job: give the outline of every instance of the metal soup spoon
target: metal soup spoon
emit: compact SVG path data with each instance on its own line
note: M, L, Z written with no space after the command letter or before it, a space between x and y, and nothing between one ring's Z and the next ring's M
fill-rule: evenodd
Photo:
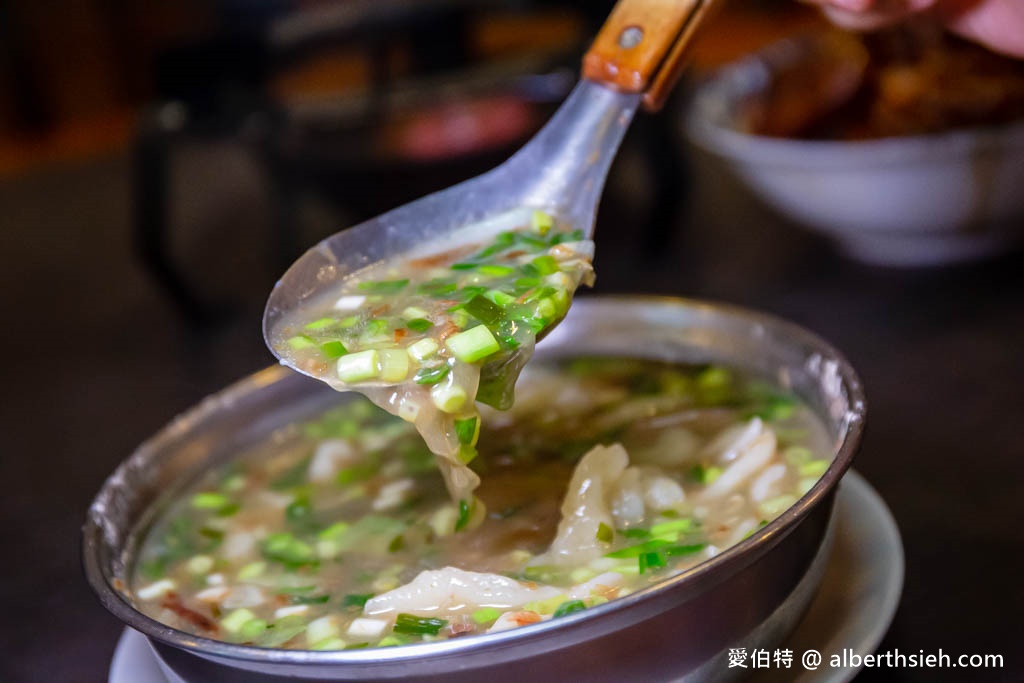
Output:
M275 352L272 333L283 319L345 278L372 265L417 252L430 244L446 250L456 246L467 236L454 233L467 226L488 226L487 219L525 207L542 208L562 224L583 230L589 240L592 234L597 206L609 167L638 106L657 111L682 71L684 52L695 32L717 0L620 0L583 59L582 79L549 122L525 146L499 167L465 182L430 195L326 238L299 258L275 285L264 312L263 331L269 347ZM474 234L473 243L494 235L485 230ZM509 228L500 220L492 233Z

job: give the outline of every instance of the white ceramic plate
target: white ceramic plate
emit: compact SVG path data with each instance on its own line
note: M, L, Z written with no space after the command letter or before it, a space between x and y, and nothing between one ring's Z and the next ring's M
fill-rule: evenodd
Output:
M872 487L856 472L851 471L844 476L837 498L835 538L821 587L804 619L781 647L794 651L791 668L773 668L757 672L752 681L758 683L785 681L789 683L841 683L851 680L858 671L854 668L832 668L827 665L829 657L846 649L860 655L874 652L888 629L896 610L902 589L904 570L903 548L897 526L886 504ZM144 636L126 627L117 645L108 677L108 683L186 683L174 674L163 670ZM810 648L820 652L825 662L815 671L806 671L800 664L800 656Z

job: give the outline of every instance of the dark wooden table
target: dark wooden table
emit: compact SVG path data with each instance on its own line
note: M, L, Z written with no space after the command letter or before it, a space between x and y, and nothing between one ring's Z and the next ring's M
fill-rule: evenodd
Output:
M1024 667L1019 651L1024 613L1022 508L1024 381L1024 269L1018 256L973 266L923 271L892 271L853 264L839 257L828 244L789 225L755 201L712 161L697 156L694 186L679 193L686 203L672 232L652 250L637 224L644 191L628 159L618 165L598 227L598 292L652 292L722 300L779 314L820 333L846 352L864 379L871 407L867 437L855 466L888 500L902 531L908 561L905 588L898 615L881 649L959 654L996 653L1006 657L1003 670L906 669L866 672L861 681L1022 680ZM178 218L194 232L182 236L183 250L197 257L197 279L210 290L236 288L243 306L211 326L196 328L178 317L134 260L128 238L128 163L118 158L0 182L0 311L4 398L0 403L3 560L0 681L104 681L121 625L98 604L83 580L79 558L79 529L89 502L103 480L140 441L206 394L270 362L259 333L259 303L272 279L264 257L267 204L232 154L221 152L193 157ZM231 239L249 235L252 248L231 249Z

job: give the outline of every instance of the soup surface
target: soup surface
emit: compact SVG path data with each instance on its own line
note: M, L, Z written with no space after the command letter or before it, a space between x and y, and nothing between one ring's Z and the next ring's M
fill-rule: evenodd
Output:
M559 617L621 597L695 565L747 537L794 503L826 470L835 451L820 420L806 406L778 388L721 366L693 367L622 358L579 358L532 364L521 380L516 405L503 413L486 408L480 441L483 454L469 465L484 479L475 498L454 500L447 495L432 454L412 425L356 397L310 421L282 428L265 445L203 475L165 509L145 536L134 565L130 596L140 610L169 625L205 637L266 647L327 650L389 646L498 631Z
M584 239L583 231L563 229L551 216L539 210L521 209L464 229L453 240L462 247L426 248L424 253L375 264L344 279L326 295L305 303L271 330L269 342L281 361L340 390L359 390L384 409L415 425L434 454L453 498L469 500L480 479L467 465L476 457L480 420L475 401L503 409L512 405L516 379L533 352L535 340L564 318L576 287L593 282L593 242Z

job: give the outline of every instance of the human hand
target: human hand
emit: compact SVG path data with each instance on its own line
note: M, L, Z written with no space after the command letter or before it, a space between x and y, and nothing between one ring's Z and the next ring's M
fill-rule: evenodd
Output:
M833 23L850 30L873 30L902 21L913 15L928 12L933 13L953 32L1010 56L1024 58L1024 1L1020 0L805 0L812 4L818 5Z

